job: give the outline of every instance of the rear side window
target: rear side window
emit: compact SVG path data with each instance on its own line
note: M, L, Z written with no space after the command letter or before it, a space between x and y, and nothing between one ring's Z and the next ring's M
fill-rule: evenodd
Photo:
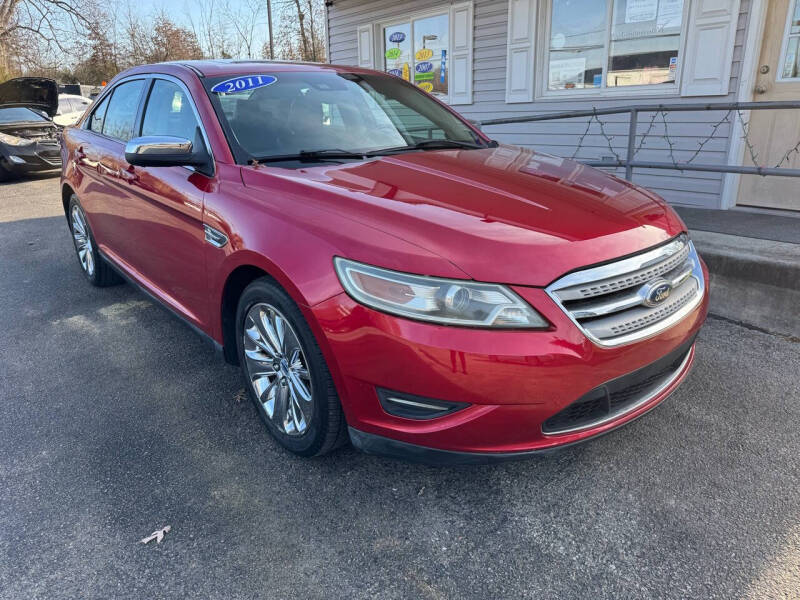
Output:
M175 83L164 80L155 80L145 111L142 126L141 136L173 136L194 141L196 132L199 125L192 108L191 101L184 90Z
M105 115L108 104L108 97L103 99L103 100L93 112L88 124L88 129L99 133L102 132L102 128Z
M102 131L104 135L126 142L133 136L133 130L140 98L144 84L144 80L134 80L118 85L114 90L107 109Z

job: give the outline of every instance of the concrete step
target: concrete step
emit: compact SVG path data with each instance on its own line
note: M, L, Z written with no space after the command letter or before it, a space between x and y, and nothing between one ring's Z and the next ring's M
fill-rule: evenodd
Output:
M734 320L772 332L800 338L800 244L769 240L705 231L691 230L691 237L698 251L707 264L711 273L711 299L710 312L715 315Z

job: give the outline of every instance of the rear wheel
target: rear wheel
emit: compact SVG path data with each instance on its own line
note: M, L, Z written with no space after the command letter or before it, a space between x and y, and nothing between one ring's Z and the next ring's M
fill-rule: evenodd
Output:
M121 278L97 251L97 246L85 215L76 195L72 194L68 210L69 223L77 256L83 272L91 284L101 288L117 284L122 282Z
M347 440L346 423L329 370L313 335L301 312L286 292L269 279L263 278L251 283L242 294L237 311L237 336L239 357L248 392L267 428L282 446L301 456L311 456L325 454Z

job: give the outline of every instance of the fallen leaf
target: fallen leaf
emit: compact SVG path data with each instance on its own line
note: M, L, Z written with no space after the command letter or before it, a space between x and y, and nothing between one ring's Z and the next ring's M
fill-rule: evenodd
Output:
M163 528L154 532L150 535L140 540L141 543L146 544L155 539L158 545L161 542L165 534L171 530L171 526L169 524Z

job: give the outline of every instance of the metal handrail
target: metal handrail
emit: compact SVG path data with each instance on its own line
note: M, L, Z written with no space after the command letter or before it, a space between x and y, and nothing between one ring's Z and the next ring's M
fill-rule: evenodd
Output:
M735 102L666 104L643 104L620 107L594 108L587 110L583 110L472 121L481 127L496 125L546 121L553 120L629 113L627 152L625 160L584 161L586 165L598 167L625 167L625 179L631 180L634 168L671 169L682 171L700 171L711 172L800 177L800 169L755 166L751 167L732 165L667 162L634 161L636 139L639 113L691 112L796 109L800 108L800 100L793 101Z

